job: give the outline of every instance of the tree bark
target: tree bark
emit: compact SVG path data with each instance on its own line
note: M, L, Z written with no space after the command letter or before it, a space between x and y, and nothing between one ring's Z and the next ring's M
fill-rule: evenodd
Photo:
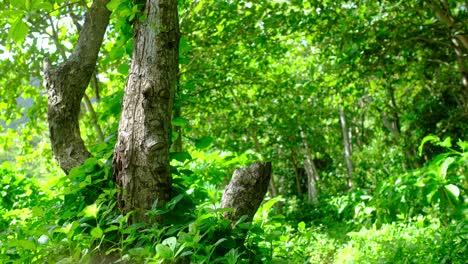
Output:
M343 144L345 153L345 157L347 169L347 179L346 183L348 190L352 190L352 182L353 166L351 158L351 154L350 142L348 136L348 131L346 123L346 119L345 114L343 109L341 107L340 112L340 121L342 132L343 140Z
M313 160L309 146L304 132L301 129L301 137L303 141L305 152L306 160L305 158L304 165L308 177L307 184L307 191L308 195L307 198L308 202L317 203L318 203L318 194L317 183L319 179L317 170Z
M96 66L96 62L106 29L109 22L111 12L105 7L109 0L95 0L87 13L86 18L77 43L73 52L70 57L56 68L52 69L50 62L47 58L44 63L44 71L46 87L48 92L48 116L50 137L54 155L62 169L67 173L74 167L82 165L86 159L90 157L90 154L85 146L80 134L79 121L79 116L81 101L94 71Z
M248 167L235 170L231 180L227 186L222 198L221 207L224 208L231 208L234 210L225 214L225 217L235 224L242 216L246 215L246 222L251 222L267 191L271 176L272 170L271 162L256 162Z
M177 82L179 34L177 0L147 0L143 12L144 20L136 19L134 26L134 48L131 68L125 89L121 119L119 124L118 137L114 152L114 176L117 183L122 189L119 198L119 205L124 212L135 210L134 221L154 221L145 217L145 211L151 209L154 205L163 206L171 197L171 175L169 163L169 155L171 127L171 116L174 94Z
M297 195L302 196L303 193L301 184L302 180L299 166L298 166L296 157L294 151L292 151L291 156L292 164L294 169L296 186Z

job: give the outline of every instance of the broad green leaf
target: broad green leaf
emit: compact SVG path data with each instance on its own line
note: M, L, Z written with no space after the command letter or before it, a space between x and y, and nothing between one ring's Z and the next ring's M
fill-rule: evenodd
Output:
M186 126L189 124L189 120L185 118L181 117L177 117L173 119L172 120L172 124L175 126L185 127Z
M209 136L207 136L195 141L195 144L196 148L201 149L203 149L209 147L213 141L213 138Z
M107 5L107 9L111 11L113 11L121 4L123 0L111 0Z
M452 146L451 141L451 137L446 137L448 138L445 138L443 142L438 143L438 145L439 145L446 148L450 148Z
M156 247L156 251L159 255L160 257L164 259L169 260L173 258L173 252L169 246L162 244L158 244Z
M176 160L183 163L184 162L192 159L191 155L187 152L171 152L170 155L170 159L172 160Z
M458 187L452 184L448 184L443 187L455 197L458 198L460 194L460 191Z
M19 18L13 22L10 28L9 34L9 38L13 40L16 43L22 43L27 35L29 30L29 26L25 23L23 22L22 18Z
M122 64L117 67L117 71L123 75L127 75L129 71L130 67L128 64Z
M94 227L91 231L92 238L93 237L97 239L101 238L103 235L103 230L99 227Z
M268 215L268 214L270 211L270 210L276 203L284 201L284 200L281 196L277 196L277 197L272 198L264 203L261 207L261 210L258 210L259 212L261 211L262 213L263 219L267 219Z
M32 208L32 212L33 216L38 217L40 217L44 215L44 211L41 207L37 206L33 206Z
M174 142L178 139L179 135L180 134L175 131L172 131L171 134L171 141Z
M98 211L99 209L96 204L92 204L92 205L87 206L83 211L86 217L91 217L96 218L97 216Z
M466 141L462 141L460 138L457 143L457 145L461 148L463 152L468 151L468 142Z
M301 230L305 230L306 227L305 222L302 221L298 223L298 229Z
M35 250L36 248L36 246L34 242L29 240L18 240L16 244L19 246L24 249L31 250Z
M162 244L166 245L170 248L172 252L174 252L177 244L177 238L175 237L168 237L170 238L166 238L162 243Z

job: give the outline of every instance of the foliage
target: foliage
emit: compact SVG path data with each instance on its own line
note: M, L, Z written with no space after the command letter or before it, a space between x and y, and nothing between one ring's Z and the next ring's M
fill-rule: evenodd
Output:
M466 247L467 237L458 232L452 232L454 226L448 227L442 227L436 221L427 227L423 217L419 217L415 223L406 225L386 224L377 230L375 226L371 229L364 228L357 232L353 232L348 234L351 238L348 243L337 251L336 259L334 263L464 263L466 259Z
M91 102L79 112L82 138L94 156L65 176L53 160L46 120L47 92L43 86L42 61L47 56L54 66L65 60L79 37L79 28L92 1L38 0L5 0L0 16L0 263L162 263L190 261L195 263L462 263L467 257L468 124L466 92L467 44L459 41L468 33L466 1L379 1L219 0L179 1L181 37L179 83L174 105L172 142L181 141L181 146L172 148L173 198L164 208L149 210L148 217L163 218L161 223L131 223L131 213L123 215L116 204L117 189L111 174L112 158L121 111L124 87L130 66L133 49L132 23L141 13L141 1L113 0L107 5L113 12L95 73L86 94ZM273 161L273 180L268 195L252 223L238 222L234 228L224 218L219 204L221 195L234 169L260 159ZM346 189L347 172L340 123L340 109L347 121L353 167L351 191ZM309 154L318 172L318 203L306 199L310 178L304 170ZM98 127L103 133L103 139L98 136Z

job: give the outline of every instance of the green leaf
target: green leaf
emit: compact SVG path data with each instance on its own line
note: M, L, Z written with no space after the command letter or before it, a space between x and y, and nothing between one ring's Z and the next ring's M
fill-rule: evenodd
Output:
M29 26L25 23L22 20L22 18L23 17L19 18L12 23L9 33L9 38L13 40L15 43L19 43L23 42L29 30Z
M29 240L18 240L16 244L20 247L27 250L35 250L36 248L36 246L34 242Z
M99 227L95 227L91 230L91 234L93 238L97 238L98 239L102 237L103 235L103 230Z
M94 204L87 206L83 211L86 217L91 217L95 218L97 217L97 213L99 209L95 203Z
M172 160L176 160L183 163L184 162L188 160L191 160L192 158L190 154L186 152L171 152L170 155L170 159Z
M32 212L33 216L38 217L40 217L44 215L44 211L41 207L37 206L33 206L32 208Z
M161 243L165 245L166 245L170 248L172 252L174 252L177 244L177 238L175 237L170 237L166 239Z
M259 212L261 211L262 213L263 219L267 219L268 217L268 213L272 210L270 210L276 203L284 201L284 200L281 196L277 196L277 197L272 198L266 202L261 206L261 210L259 210Z
M113 11L121 4L122 0L112 0L106 5L108 6L106 6L108 10Z
M164 259L169 260L173 258L173 251L166 245L162 244L158 244L156 247L156 251L159 256Z
M434 142L438 142L440 141L439 137L432 135L428 135L430 136L426 136L422 141L419 147L418 146L419 155L422 155L422 152L424 144L429 141Z
M185 118L181 117L177 117L172 120L172 124L175 126L185 127L186 126L189 124L189 120Z
M458 198L460 194L460 191L458 187L452 184L448 184L443 187L455 197Z
M302 222L298 223L298 229L301 230L305 230L306 227L305 222L301 221Z
M451 137L446 137L448 138L445 138L443 142L438 143L438 145L446 148L450 148L452 146L451 141Z
M120 74L124 75L128 75L128 74L130 67L128 64L122 64L118 66L117 70Z
M171 141L174 142L178 139L179 135L180 134L175 131L172 131L171 134Z
M212 137L208 136L207 136L195 141L195 145L197 149L203 149L209 147L212 143L214 139Z
M448 157L450 158L445 159L441 166L440 171L440 175L445 178L447 173L448 168L455 160L456 159L452 157Z
M466 141L462 141L460 138L459 141L458 140L457 145L461 148L463 152L468 151L468 142Z
M117 46L112 49L109 54L110 59L114 60L123 57L125 53L125 48L121 46Z

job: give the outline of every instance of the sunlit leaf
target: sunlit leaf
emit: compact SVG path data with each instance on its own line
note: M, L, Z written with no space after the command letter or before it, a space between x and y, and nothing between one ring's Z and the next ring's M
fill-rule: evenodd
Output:
M447 171L449 167L455 160L456 159L452 157L448 157L450 158L445 159L441 166L440 170L440 174L442 177L446 177Z
M452 184L447 184L449 185L445 185L444 188L451 193L454 197L458 198L460 194L460 191L458 187Z
M9 31L9 38L11 38L14 42L19 43L23 42L29 30L29 26L25 23L23 22L22 18L17 18L12 24Z
M170 237L166 239L161 243L165 245L166 245L170 248L172 252L174 252L177 244L177 238L175 237Z
M156 251L160 257L164 259L169 260L173 258L173 252L169 246L162 244L158 244L156 247Z
M103 230L99 227L94 227L91 231L92 238L93 237L97 239L101 238L103 235Z
M108 10L113 11L121 4L123 0L111 0L107 5Z
M432 135L431 135L424 137L424 138L421 143L419 147L418 146L419 155L422 155L422 152L424 144L429 141L434 142L438 142L440 141L439 137Z
M99 209L96 204L92 204L92 205L87 206L83 211L86 217L91 217L96 218L98 213Z

